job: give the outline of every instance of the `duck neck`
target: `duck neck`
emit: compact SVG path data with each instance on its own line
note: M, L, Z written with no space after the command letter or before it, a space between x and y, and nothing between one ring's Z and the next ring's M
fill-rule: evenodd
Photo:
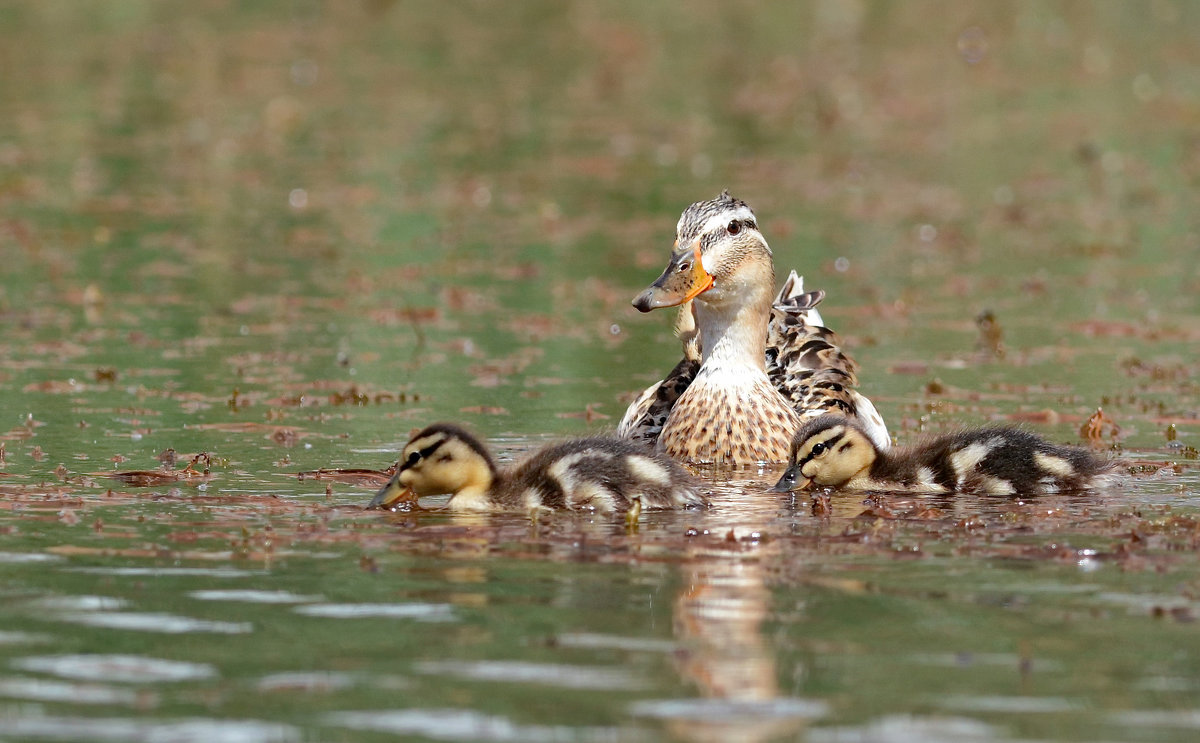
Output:
M755 282L722 291L716 287L708 292L695 304L697 324L701 334L702 366L740 367L756 370L765 375L765 359L764 354L770 310L770 289L773 285L773 278L768 277L765 284ZM715 297L707 296L721 291Z

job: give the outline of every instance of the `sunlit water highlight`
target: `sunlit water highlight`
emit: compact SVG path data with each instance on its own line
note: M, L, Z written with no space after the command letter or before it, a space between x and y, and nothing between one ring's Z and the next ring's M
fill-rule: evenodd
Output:
M101 681L143 684L163 682L179 682L216 678L217 672L212 665L137 656L96 654L90 655L31 656L12 660L11 665L22 670L46 673L66 678L87 681Z

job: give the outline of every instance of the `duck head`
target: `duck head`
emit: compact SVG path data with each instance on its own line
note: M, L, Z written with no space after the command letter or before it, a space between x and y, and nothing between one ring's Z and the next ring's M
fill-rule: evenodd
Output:
M746 203L733 197L726 191L715 199L693 203L685 210L680 218L670 261L658 279L633 300L633 305L641 312L680 305L692 299L702 303L718 303L730 297L742 297L748 285L758 286L764 284L768 292L773 289L774 279L770 249L758 228L756 216Z
M414 500L419 496L449 493L456 496L465 492L473 494L487 492L497 475L495 464L483 444L469 432L455 425L442 423L432 425L414 434L404 447L396 473L386 485L378 492L367 508L390 508L402 500Z
M863 476L871 467L878 454L870 439L855 422L840 415L827 414L808 421L796 432L792 444L788 468L772 490L780 493L806 489L813 485L836 488Z

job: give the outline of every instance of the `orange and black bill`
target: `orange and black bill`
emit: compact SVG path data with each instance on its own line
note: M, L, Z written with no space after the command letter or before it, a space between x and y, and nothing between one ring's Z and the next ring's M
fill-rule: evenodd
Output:
M677 251L664 271L656 281L633 300L633 304L640 312L648 312L654 309L676 306L691 300L712 287L714 279L704 268L701 258L699 240L688 249Z

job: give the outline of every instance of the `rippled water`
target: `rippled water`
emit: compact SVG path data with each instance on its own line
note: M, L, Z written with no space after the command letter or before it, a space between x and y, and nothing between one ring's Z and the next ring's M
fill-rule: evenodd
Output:
M0 741L572 740L815 741L1193 740L1198 723L1200 582L1199 365L1200 233L1190 198L1196 182L1197 10L1185 2L1020 5L833 2L763 7L640 4L160 3L49 2L0 6L0 322L0 596ZM1099 407L1120 427L1097 442L1133 474L1117 488L1034 500L837 496L826 506L767 492L779 471L709 473L712 510L644 513L635 530L610 517L363 512L409 429L440 419L462 420L485 436L506 463L557 437L611 429L630 398L679 358L668 314L637 315L628 301L662 270L681 208L727 187L756 207L780 273L794 267L829 295L820 309L862 367L862 384L901 441L961 425L1007 420L1071 443ZM998 334L976 323L990 309Z

